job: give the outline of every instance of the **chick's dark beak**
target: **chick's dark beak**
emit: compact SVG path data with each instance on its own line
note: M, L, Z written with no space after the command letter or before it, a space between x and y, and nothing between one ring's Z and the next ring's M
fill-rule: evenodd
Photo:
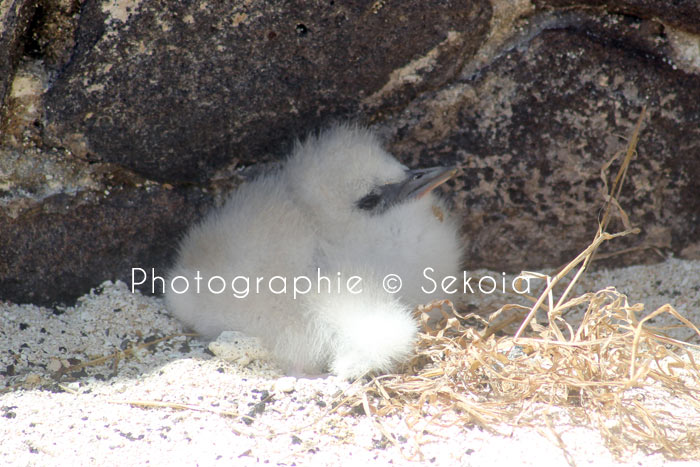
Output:
M456 167L435 167L426 169L407 170L405 179L398 182L386 184L376 187L369 193L356 202L356 206L360 209L376 214L381 213L393 206L412 199L418 199L424 196L434 189L454 176L457 172Z
M457 172L456 166L450 167L434 167L425 169L407 170L407 177L402 181L384 186L382 190L382 195L386 197L387 204L394 204L402 202L412 198L419 199L454 176Z

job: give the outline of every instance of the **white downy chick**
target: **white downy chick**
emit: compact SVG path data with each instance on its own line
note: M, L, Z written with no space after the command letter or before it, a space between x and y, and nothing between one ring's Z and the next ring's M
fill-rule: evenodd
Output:
M439 291L427 294L421 288L432 289L434 284L425 277L426 272L439 283L443 276L457 274L462 255L457 226L449 217L446 206L430 191L451 177L456 170L443 168L409 170L383 149L371 131L342 124L298 144L283 167L236 189L224 205L191 229L182 242L176 264L168 276L201 277L198 292L193 285L184 294L166 290L166 305L179 319L209 339L225 330L236 330L259 338L289 373L317 374L328 370L345 378L355 378L367 372L387 372L410 355L418 327L411 315L413 307L439 297ZM402 289L393 295L385 291L383 280L389 274L396 274L402 281ZM220 276L227 283L223 293L211 293L207 285L213 276ZM351 276L362 278L359 283L348 291ZM248 293L234 296L234 288L241 292L245 285L248 278ZM217 291L225 285L217 278L212 288ZM302 291L309 287L308 293L293 293L296 286Z

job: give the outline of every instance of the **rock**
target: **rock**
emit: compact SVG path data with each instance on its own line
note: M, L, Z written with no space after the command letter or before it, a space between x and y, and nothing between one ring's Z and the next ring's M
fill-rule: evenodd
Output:
M50 305L56 302L70 302L105 279L119 279L129 282L132 267L163 269L175 247L176 240L190 224L198 219L213 201L212 191L191 186L176 187L147 180L119 166L91 161L78 157L62 148L49 148L44 144L42 127L43 115L42 96L48 85L48 75L41 60L25 60L17 68L6 103L0 134L0 297L14 301Z
M582 7L586 6L604 9L604 11L612 13L620 13L650 20L659 20L664 23L700 35L700 3L696 0L676 0L669 2L659 2L655 0L533 0L538 7Z
M31 373L26 376L25 381L24 381L26 385L38 385L41 381L41 376L37 374L33 373Z
M207 195L197 191L174 193L158 184L139 187L114 187L109 192L84 190L74 195L56 194L37 202L17 200L3 207L0 216L0 286L3 298L15 301L49 305L55 302L70 302L87 291L85 287L99 284L101 278L118 278L130 283L131 268L137 267L162 271L175 251L176 239L188 225L200 216L207 201Z
M43 108L42 95L48 87L48 76L41 61L35 60L25 60L17 66L8 92L5 98L2 119L0 123L0 152L5 153L10 152L17 153L16 157L9 157L15 167L8 169L9 162L5 155L0 160L3 171L3 185L27 182L36 186L39 191L44 191L38 186L45 184L44 174L50 174L51 171L42 172L34 169L43 164L42 157L35 158L34 155L28 155L38 146L42 145L41 129L43 116ZM21 165L28 169L20 169L17 160L27 161ZM35 163L30 163L28 159L36 159ZM18 174L22 182L17 180ZM31 171L35 176L30 176Z
M428 3L418 0L394 3L365 1L316 3L296 1L282 3L258 2L218 3L88 1L84 4L75 54L68 66L57 78L47 96L49 130L54 139L89 158L123 165L149 178L162 181L205 181L217 169L233 162L248 165L282 156L294 136L300 136L335 117L360 117L361 98L382 89L393 71L442 44L442 53L434 53L435 61L421 71L421 87L442 83L476 49L486 34L490 9L487 0ZM400 105L420 91L420 85L395 98L393 105Z
M63 366L60 360L56 358L51 358L48 364L47 365L47 370L50 372L55 373L62 369Z
M294 392L297 380L295 377L287 376L286 377L282 377L278 379L274 382L273 390L276 392L289 393Z
M3 0L0 10L0 107L4 103L14 76L17 65L24 60L32 60L40 57L47 66L57 68L66 62L74 44L72 43L75 26L77 22L78 0Z
M648 114L620 201L633 224L642 228L642 234L613 242L607 252L642 245L643 249L615 258L616 265L659 260L658 251L679 252L700 238L700 146L698 126L700 111L700 76L677 69L664 53L670 49L667 40L655 29L634 18L614 17L602 19L582 13L557 17L534 17L520 38L477 73L467 72L446 86L417 98L399 117L387 123L384 131L393 138L392 149L410 165L428 165L437 161L460 164L464 172L448 189L463 219L468 268L487 267L511 272L566 264L592 241L604 201L600 168L625 146L644 104ZM610 225L610 232L623 229L619 220ZM614 177L619 164L613 164L609 177Z
M24 51L23 48L23 37L25 33L36 7L34 0L3 0L3 3L0 7L0 108L4 102L14 75L15 68Z
M114 0L7 0L0 9L0 92L4 97L0 130L0 299L43 304L71 300L107 279L129 281L132 267L165 269L180 235L226 192L286 153L293 139L334 119L354 118L374 126L387 140L388 147L410 166L459 163L464 172L445 188L463 222L468 268L486 267L509 271L560 266L592 240L603 199L601 167L623 148L644 104L648 115L620 202L633 224L641 226L643 234L614 242L608 252L630 247L633 252L610 259L616 264L653 261L662 253L697 257L700 250L700 153L698 133L700 109L700 19L697 1L681 0L662 5L646 0L555 0L403 2L366 1L313 3L236 2L232 4ZM618 217L609 229L622 228Z

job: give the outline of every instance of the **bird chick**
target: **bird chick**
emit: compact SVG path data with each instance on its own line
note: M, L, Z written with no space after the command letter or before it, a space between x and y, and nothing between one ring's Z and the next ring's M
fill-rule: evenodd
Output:
M409 170L385 151L369 130L342 124L297 144L283 167L236 189L224 204L191 229L182 242L170 278L200 276L202 285L219 278L231 287L219 294L203 288L176 292L171 288L166 291L166 304L176 317L209 339L228 329L259 337L287 372L313 374L329 371L346 378L390 370L410 355L417 332L417 324L410 314L414 306L435 299L426 282L424 270L431 267L431 276L437 278L456 274L462 257L457 226L446 214L447 209L431 190L451 177L456 170L441 168ZM383 279L391 273L402 279L401 291L387 293ZM235 295L232 290L248 277L251 293ZM361 283L348 286L353 277L360 278ZM300 283L306 293L295 293Z

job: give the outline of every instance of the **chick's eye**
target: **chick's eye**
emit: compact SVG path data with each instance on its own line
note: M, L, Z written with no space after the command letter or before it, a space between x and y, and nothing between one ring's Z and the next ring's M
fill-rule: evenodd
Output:
M380 200L380 195L374 192L371 192L356 202L357 207L363 210L373 210L378 204Z
M423 173L417 173L413 175L412 180L418 180L422 178L423 177Z

